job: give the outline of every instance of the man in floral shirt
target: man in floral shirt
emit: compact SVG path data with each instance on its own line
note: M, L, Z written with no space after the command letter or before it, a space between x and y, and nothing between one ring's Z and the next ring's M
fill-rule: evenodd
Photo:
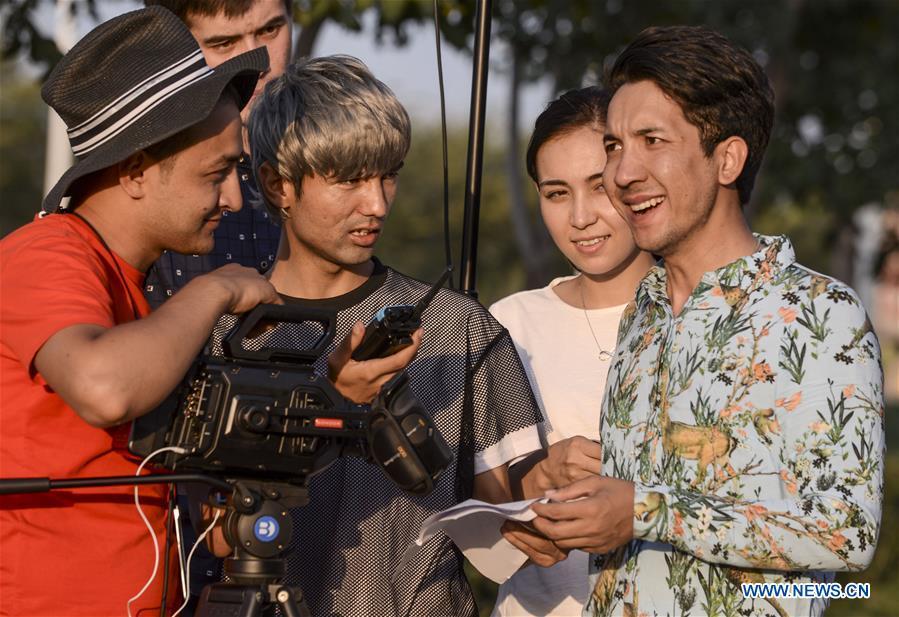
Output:
M585 615L819 615L827 605L824 598L751 598L743 596L741 583L833 581L833 570L863 570L873 558L881 516L884 440L882 376L878 343L858 297L850 287L797 265L789 239L752 234L743 215L773 124L773 95L763 71L749 54L713 32L695 26L647 29L622 53L611 71L609 85L617 91L610 105L605 139L609 159L603 177L614 204L630 226L640 247L664 258L641 282L634 302L625 310L602 409L603 473L547 495L560 502L536 506L535 528L560 549L580 548L596 554L591 565L592 593ZM510 540L534 554L540 539L520 530L506 532Z

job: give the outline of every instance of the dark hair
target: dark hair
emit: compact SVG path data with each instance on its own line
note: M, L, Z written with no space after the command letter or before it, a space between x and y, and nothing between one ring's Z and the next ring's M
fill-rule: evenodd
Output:
M649 80L679 104L687 120L699 129L701 143L707 156L711 155L717 144L732 136L741 137L748 145L748 159L736 183L741 205L748 202L772 130L774 111L774 95L765 72L748 51L735 45L722 35L701 26L648 27L618 56L605 82L613 91L627 83Z
M526 164L527 172L534 182L538 182L536 161L537 153L544 143L564 133L586 126L605 125L608 105L613 93L595 86L568 91L549 103L542 113L536 119L534 129L528 144L526 155Z
M887 231L881 242L873 267L873 274L876 281L882 278L889 259L893 254L899 252L899 236L894 230Z
M214 16L224 12L225 17L230 18L238 17L248 12L252 5L258 0L144 0L145 6L162 6L175 14L183 21L187 23L189 15L206 16ZM282 0L289 18L292 12L292 0Z

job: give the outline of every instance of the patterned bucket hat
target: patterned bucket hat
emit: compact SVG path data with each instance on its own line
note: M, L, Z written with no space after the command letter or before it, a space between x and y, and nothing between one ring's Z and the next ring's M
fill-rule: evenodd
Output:
M77 179L122 161L131 155L204 120L210 115L228 84L234 83L241 109L251 99L260 73L268 69L268 54L263 46L235 57L213 69L207 65L199 46L187 27L176 15L161 7L153 6L121 15L101 24L82 39L59 61L42 88L42 97L63 119L76 160L43 200L44 212L55 212Z

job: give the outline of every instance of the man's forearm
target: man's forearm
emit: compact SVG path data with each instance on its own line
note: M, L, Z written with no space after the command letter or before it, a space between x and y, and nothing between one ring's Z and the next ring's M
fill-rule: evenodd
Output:
M490 503L504 503L512 500L512 492L509 485L508 465L504 464L487 471L476 475L474 479L473 492L473 498Z
M176 387L209 337L215 323L228 308L231 299L223 288L202 277L194 279L155 312L141 320L127 324L128 328L119 334L123 340L109 340L110 348L127 350L130 362L121 369L115 380L130 391L126 384L140 384L140 390L132 393L133 398L129 401L128 420L141 415L155 406ZM152 368L143 371L141 365Z
M788 499L737 500L658 486L637 485L634 490L634 538L668 543L705 561L736 566L788 571L807 570L839 571L864 569L871 561L880 520L880 503L872 501L847 499L838 493L815 493Z
M144 414L162 401L178 384L208 337L212 327L227 307L230 299L225 289L201 277L190 283L157 311L145 318L110 328L95 326L73 326L54 335L35 357L35 366L53 388L90 424L101 427L119 424Z

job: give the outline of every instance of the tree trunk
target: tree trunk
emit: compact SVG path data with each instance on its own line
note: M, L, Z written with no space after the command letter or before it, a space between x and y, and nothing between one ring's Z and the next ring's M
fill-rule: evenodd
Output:
M302 58L311 56L317 39L324 21L322 20L316 20L307 25L302 27L297 37L293 52L292 61L295 62Z
M532 288L545 285L550 275L547 271L547 258L551 249L544 233L535 233L523 188L523 183L520 146L520 136L518 118L521 83L520 65L514 47L511 48L510 81L506 128L507 134L507 146L505 156L506 175L512 227L517 248L526 273L526 286Z

